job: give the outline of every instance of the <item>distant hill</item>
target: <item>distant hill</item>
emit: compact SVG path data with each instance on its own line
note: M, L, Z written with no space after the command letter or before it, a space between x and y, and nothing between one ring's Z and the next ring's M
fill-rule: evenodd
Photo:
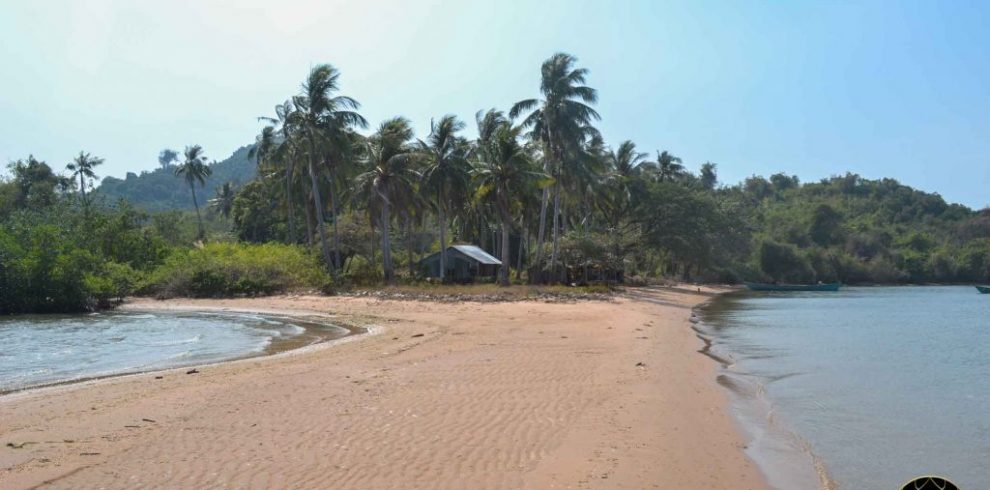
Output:
M160 211L176 209L191 209L193 206L188 185L183 179L175 176L173 167L167 168L159 168L153 171L144 171L139 174L128 172L125 178L106 177L95 192L112 202L123 198L141 209L149 211ZM197 196L202 204L215 195L215 189L226 182L231 182L238 187L254 179L256 175L256 164L247 157L251 146L244 146L235 151L231 156L210 166L213 172L202 188L197 188Z

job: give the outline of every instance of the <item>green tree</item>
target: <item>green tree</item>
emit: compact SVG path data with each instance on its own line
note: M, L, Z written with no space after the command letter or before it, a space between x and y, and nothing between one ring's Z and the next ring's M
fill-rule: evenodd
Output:
M350 97L338 95L340 72L330 64L322 64L313 68L302 88L302 93L292 100L296 108L289 121L301 130L308 144L308 167L311 183L312 196L324 260L333 272L336 279L338 260L332 259L328 244L323 210L325 206L321 197L319 182L318 162L330 158L330 154L318 154L319 149L326 147L320 144L327 142L331 148L344 144L349 145L353 142L349 133L353 127L367 127L367 122L356 110L360 108L360 104ZM339 258L339 249L334 255Z
M534 188L533 184L539 180L545 180L545 174L536 170L529 154L519 142L520 127L513 128L507 123L499 126L486 145L479 148L474 164L474 175L477 180L476 198L482 199L491 196L497 209L502 236L500 257L502 264L499 270L499 281L502 286L509 286L510 251L510 232L513 220L512 214L519 209L522 199L520 195Z
M401 117L396 117L382 123L377 132L368 139L367 148L367 170L356 177L355 182L357 186L370 190L370 197L377 201L381 214L383 267L384 279L390 283L394 278L394 266L392 261L390 228L392 208L402 208L416 193L415 185L419 177L413 166L416 157L415 148L409 143L414 134L409 121Z
M717 164L710 162L706 162L701 166L700 173L700 182L703 188L709 190L713 190L718 183L717 172Z
M232 183L226 182L220 187L216 189L216 196L209 201L211 208L226 219L230 219L231 214L235 197L235 192Z
M468 179L469 169L466 162L467 142L457 134L466 126L453 115L446 115L437 122L431 121L431 131L426 141L419 140L419 151L426 157L426 165L423 170L422 179L424 188L435 197L434 206L437 212L440 246L440 280L444 280L446 271L447 225L447 212L448 200L462 197Z
M194 145L185 147L184 154L185 160L175 168L175 175L184 178L190 188L194 205L196 210L198 226L198 234L197 238L202 239L205 237L205 233L199 208L196 193L196 182L204 186L206 178L212 174L212 170L207 164L207 159L200 145Z
M661 152L657 151L657 164L656 168L657 172L656 177L659 182L669 182L675 180L684 174L684 167L680 158L673 155L666 151Z
M93 169L105 162L102 158L92 156L88 153L81 152L74 159L72 163L67 164L66 168L70 173L72 179L78 179L80 195L83 203L87 204L86 191L87 179L96 179L97 177Z
M167 170L173 166L175 162L179 160L179 153L174 150L166 148L160 152L158 157L158 161L162 169Z
M600 119L599 114L589 105L597 102L597 90L584 85L589 71L584 68L573 68L578 60L570 54L556 53L542 64L540 90L544 99L528 99L517 102L511 109L509 115L514 119L526 112L530 112L522 121L523 126L531 129L531 139L544 143L547 166L544 170L554 177L553 195L554 203L552 233L551 276L555 282L560 212L561 176L566 156L590 136L596 133L591 123ZM538 243L543 244L549 187L542 197ZM538 247L537 262L541 263L542 247Z

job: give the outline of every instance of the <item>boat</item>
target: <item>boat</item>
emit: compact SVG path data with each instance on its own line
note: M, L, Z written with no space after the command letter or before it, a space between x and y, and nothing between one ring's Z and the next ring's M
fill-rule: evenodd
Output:
M990 294L990 286L982 286L978 285L976 286L975 286L978 291L983 294Z
M803 291L830 292L838 291L842 283L814 284L779 284L757 283L744 282L745 286L749 289L755 291L764 291L787 292Z

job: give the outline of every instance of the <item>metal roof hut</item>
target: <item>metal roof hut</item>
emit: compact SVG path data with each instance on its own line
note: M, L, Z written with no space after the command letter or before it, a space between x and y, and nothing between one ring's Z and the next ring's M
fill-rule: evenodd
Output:
M452 245L447 248L446 259L446 280L464 283L472 282L480 278L489 278L494 279L501 264L500 260L475 245ZM440 278L440 251L423 258L420 262L420 267L424 272L426 277L435 278Z

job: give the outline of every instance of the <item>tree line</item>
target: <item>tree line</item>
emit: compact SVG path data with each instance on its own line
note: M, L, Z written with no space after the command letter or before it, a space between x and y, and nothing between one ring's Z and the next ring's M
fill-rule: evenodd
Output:
M643 282L660 277L719 282L755 281L877 283L990 281L990 210L976 211L888 179L870 180L849 173L805 184L792 175L753 176L734 186L720 184L715 163L705 162L692 171L671 151L642 152L632 140L608 145L596 128L598 93L588 85L590 75L572 55L556 54L542 64L538 97L522 100L506 109L479 110L472 122L477 136L466 136L468 123L451 114L431 120L429 133L417 139L409 119L394 116L373 127L361 114L359 102L339 93L340 72L330 64L313 67L296 94L276 106L247 152L257 169L257 177L240 185L226 182L206 202L210 212L201 213L203 184L215 167L198 144L159 155L161 166L186 188L195 212L142 213L124 201L111 202L92 188L102 158L82 152L60 172L32 157L9 163L9 176L0 180L0 286L8 303L6 311L46 311L104 303L133 291L156 291L149 278L187 277L187 281L168 285L169 293L223 291L247 294L303 284L322 289L335 285L419 280L417 262L428 253L440 252L441 273L446 272L446 248L453 243L475 243L502 259L497 282L576 283L607 281ZM332 280L293 270L276 270L279 261L262 260L264 255L284 254L284 263L305 264L295 249L314 256ZM261 285L250 282L262 269L274 279ZM283 243L285 248L252 249L251 244ZM237 260L253 262L252 267L235 268ZM237 242L226 248L209 246L216 242ZM198 264L182 270L182 262Z

